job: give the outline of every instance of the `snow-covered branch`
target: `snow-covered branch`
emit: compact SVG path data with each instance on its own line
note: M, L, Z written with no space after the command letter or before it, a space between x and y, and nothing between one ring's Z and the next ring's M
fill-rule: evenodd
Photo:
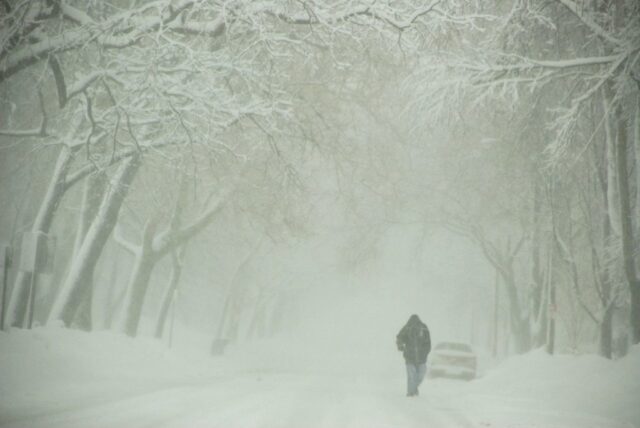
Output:
M67 4L62 9L63 16L74 22L82 25L78 28L67 29L56 35L41 38L14 46L2 46L6 55L0 57L0 83L14 74L28 66L48 57L52 53L58 53L82 47L89 43L96 43L103 48L121 48L133 45L144 35L162 28L169 28L171 23L179 17L183 12L196 4L198 0L188 0L175 4L169 0L162 0L147 4L136 10L116 14L102 22L96 22L83 12ZM148 14L151 9L159 12L156 16Z
M578 5L572 0L555 0L564 6L584 24L598 36L612 44L617 45L621 45L622 41L615 37L598 24L586 14L584 12L584 5Z
M119 151L112 155L106 163L100 165L93 162L86 163L81 167L68 175L65 181L65 188L68 189L85 178L90 174L95 172L101 168L106 168L116 164L133 156L159 149L171 146L175 146L181 144L179 141L171 140L167 140L148 144L141 146L139 151L138 147L132 147ZM76 144L70 148L77 150L82 147L82 144ZM106 134L102 134L95 138L94 141L102 139L106 137Z
M422 17L434 11L436 7L443 0L435 0L425 7L418 8L407 14L401 19L389 12L384 10L380 5L374 2L373 3L347 9L338 13L329 13L319 8L309 9L303 14L291 14L284 12L276 12L269 10L266 12L289 24L300 25L308 25L324 23L329 24L334 24L348 21L353 18L362 17L371 18L382 22L390 26L399 31L403 31L409 28L418 20Z

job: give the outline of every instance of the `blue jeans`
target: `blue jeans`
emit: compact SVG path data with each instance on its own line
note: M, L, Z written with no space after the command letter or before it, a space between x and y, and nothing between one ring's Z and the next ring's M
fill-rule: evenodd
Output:
M411 396L418 394L418 387L422 382L426 373L426 364L417 364L406 363L407 377L407 394Z

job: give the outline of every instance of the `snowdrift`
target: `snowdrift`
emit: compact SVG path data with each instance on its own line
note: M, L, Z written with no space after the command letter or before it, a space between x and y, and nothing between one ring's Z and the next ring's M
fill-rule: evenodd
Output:
M640 427L640 345L632 347L628 355L616 361L612 361L596 355L549 355L540 349L521 356L511 357L476 381L469 384L469 394L476 399L476 406L487 412L493 411L495 417L490 419L498 420L501 413L506 417L511 410L522 410L523 404L531 408L531 422L544 414L559 416L568 416L585 415L585 426L604 427L611 427L609 420L619 421L621 426ZM482 400L490 396L493 403L498 398L505 404L501 407L483 406ZM598 423L599 416L604 421ZM547 427L542 421L540 426Z
M39 327L32 330L13 329L8 333L0 331L0 426L22 416L81 407L88 405L135 396L155 389L200 382L212 382L220 373L213 370L211 360L205 355L171 351L164 344L149 338L133 339L123 335L105 331L89 333L55 327Z

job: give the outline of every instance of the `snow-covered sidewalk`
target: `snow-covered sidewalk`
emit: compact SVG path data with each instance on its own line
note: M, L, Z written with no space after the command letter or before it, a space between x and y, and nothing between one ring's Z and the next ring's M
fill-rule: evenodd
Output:
M636 427L640 417L640 348L635 347L627 358L613 362L593 356L557 356L552 358L539 351L513 358L475 382L426 380L417 399L404 397L404 378L400 360L395 367L372 372L372 361L363 361L359 370L352 359L325 356L306 364L301 354L295 355L274 341L234 350L225 358L210 358L204 352L178 353L153 340L131 339L109 332L85 333L61 329L46 328L0 334L0 427L375 427L609 428ZM324 371L319 364L323 359L329 363ZM287 357L302 364L288 364Z

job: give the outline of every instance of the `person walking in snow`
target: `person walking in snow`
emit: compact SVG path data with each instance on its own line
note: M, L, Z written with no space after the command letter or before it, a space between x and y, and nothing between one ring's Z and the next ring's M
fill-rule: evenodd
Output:
M415 396L419 395L418 387L423 380L426 373L426 363L428 355L431 349L430 333L427 327L420 319L417 315L413 314L403 328L401 329L396 338L396 342L398 350L402 351L406 363L407 379L407 397Z

